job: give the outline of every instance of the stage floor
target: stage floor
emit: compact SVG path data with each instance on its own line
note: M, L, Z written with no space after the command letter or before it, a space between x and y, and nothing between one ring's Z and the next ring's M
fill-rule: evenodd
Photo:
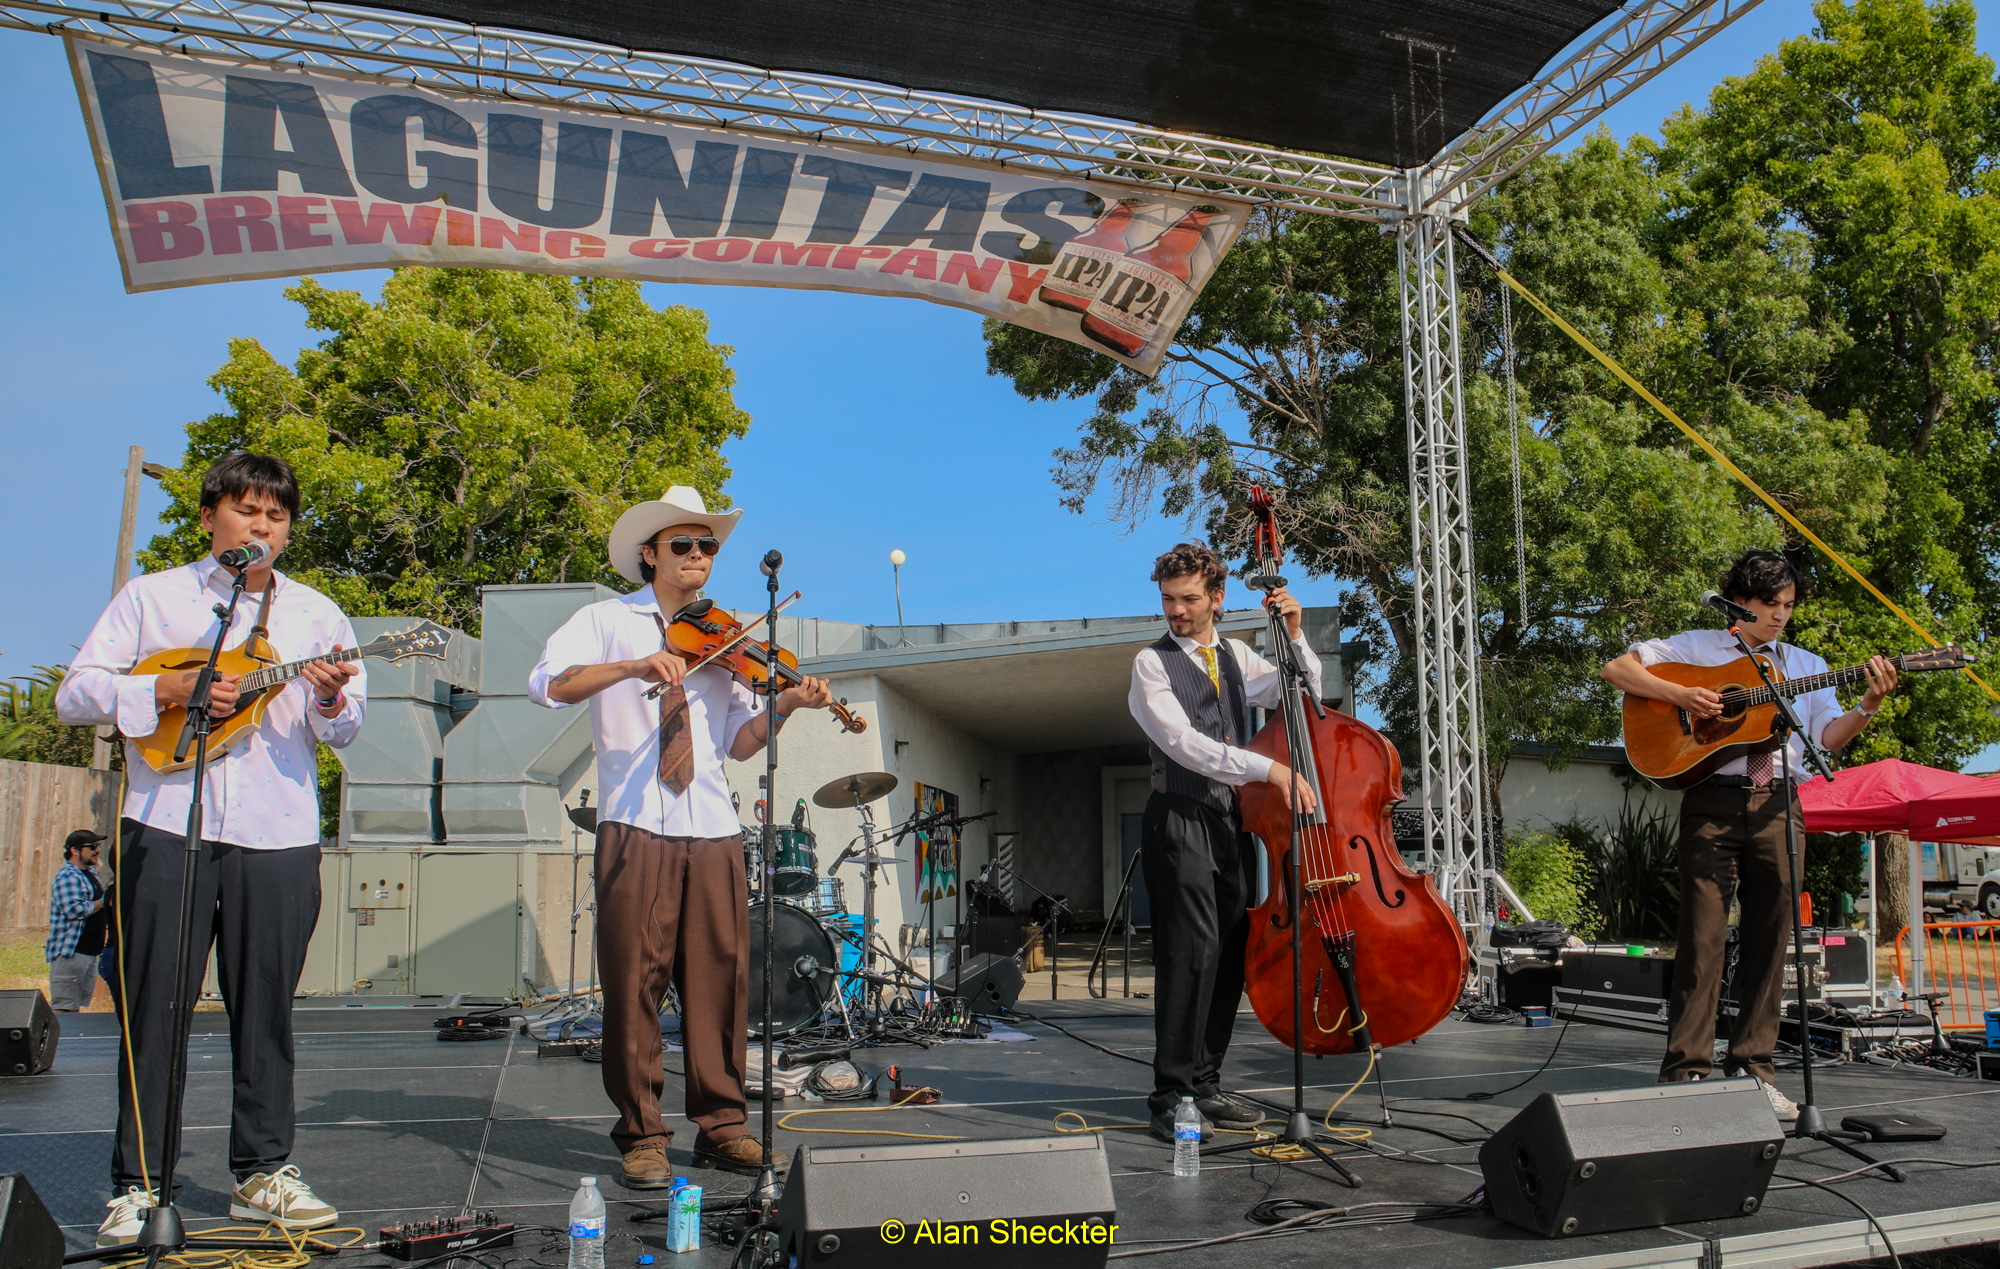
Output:
M660 1200L620 1189L598 1068L577 1059L538 1059L528 1038L441 1044L430 1026L434 1008L300 1008L297 1143L294 1159L319 1194L343 1208L343 1223L375 1228L399 1219L490 1207L516 1223L560 1225L579 1174L598 1174L612 1206L607 1269L627 1269L641 1252L664 1249L665 1224L630 1222ZM1711 1224L1547 1241L1483 1216L1325 1231L1206 1247L1166 1259L1235 1266L1324 1263L1328 1257L1393 1255L1397 1269L1488 1269L1554 1262L1589 1269L1813 1266L1862 1260L1885 1254L1857 1211L1823 1190L1775 1187L1756 1216ZM1366 1186L1357 1192L1330 1183L1323 1167L1229 1160L1186 1180L1171 1175L1170 1148L1142 1131L1108 1131L1122 1250L1253 1230L1243 1214L1260 1200L1295 1196L1350 1203L1462 1199L1479 1185L1475 1148L1400 1127L1375 1130L1377 1153L1344 1155ZM1050 1136L1055 1115L1072 1110L1094 1125L1142 1121L1150 1072L1024 1019L1025 1042L882 1048L859 1053L871 1066L902 1063L906 1082L940 1086L943 1103L873 1115L807 1117L800 1126L853 1126L982 1138ZM1399 1118L1467 1138L1482 1135L1472 1122L1414 1113L1424 1109L1454 1113L1493 1129L1542 1091L1618 1087L1652 1080L1659 1039L1585 1024L1572 1025L1548 1069L1525 1086L1487 1102L1442 1101L1517 1083L1541 1065L1564 1030L1471 1024L1453 1018L1420 1041L1389 1052L1384 1069ZM105 1208L117 1041L109 1015L69 1016L54 1071L34 1078L0 1080L0 1172L24 1170L79 1249L88 1244ZM1820 1103L1833 1123L1857 1108L1904 1108L1950 1125L1945 1142L1875 1148L1882 1157L1988 1163L2000 1158L2000 1084L1850 1065L1819 1072ZM1914 1167L1907 1185L1863 1177L1839 1186L1883 1220L1900 1253L2000 1240L2000 1167L1974 1171ZM226 1034L197 1034L192 1045L183 1209L195 1229L226 1222L229 1059ZM1153 1028L1146 1001L1030 1001L1026 1007L1102 1044L1148 1059ZM1239 1018L1227 1086L1282 1101L1289 1096L1290 1056L1246 1013ZM1360 1058L1308 1059L1309 1109L1319 1113L1363 1069ZM1820 1180L1851 1168L1848 1157L1820 1144L1788 1143L1779 1173ZM890 1143L894 1137L779 1132L779 1145ZM698 1171L711 1195L747 1189L746 1179ZM672 1113L675 1165L685 1167L693 1132ZM1373 1086L1360 1089L1344 1108L1363 1120L1377 1114ZM730 1251L710 1245L675 1264L726 1265ZM540 1256L542 1236L524 1236L510 1258ZM668 1076L667 1109L678 1110L680 1080ZM1798 1075L1784 1073L1780 1086L1798 1096Z

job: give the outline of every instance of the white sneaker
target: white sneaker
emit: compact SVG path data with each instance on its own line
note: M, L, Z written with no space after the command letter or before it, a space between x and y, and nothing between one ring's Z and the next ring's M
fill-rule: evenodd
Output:
M110 1213L97 1231L96 1242L97 1247L123 1246L133 1244L143 1227L143 1212L156 1205L153 1194L139 1187L128 1187L124 1194L115 1196L107 1203Z
M317 1197L301 1178L296 1165L286 1165L273 1172L255 1174L235 1187L230 1210L232 1218L265 1221L289 1230L317 1229L333 1224L338 1218L337 1210Z
M1760 1081L1761 1086L1768 1099L1779 1122L1796 1122L1799 1116L1799 1107L1772 1084Z

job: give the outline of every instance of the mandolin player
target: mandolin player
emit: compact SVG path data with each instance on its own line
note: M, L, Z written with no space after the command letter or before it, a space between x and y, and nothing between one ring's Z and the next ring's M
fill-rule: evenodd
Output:
M1779 1026L1785 954L1793 920L1779 754L1774 751L1737 757L1683 795L1679 844L1681 912L1669 1010L1667 1050L1659 1073L1662 1083L1706 1078L1711 1072L1731 894L1740 901L1741 948L1736 992L1739 1008L1723 1063L1725 1074L1748 1073L1759 1080L1780 1121L1796 1121L1799 1108L1775 1087L1772 1056ZM1780 640L1800 598L1801 578L1780 553L1754 549L1738 559L1720 582L1721 595L1757 615L1736 627L1753 653L1769 657L1784 680L1828 671L1822 658ZM1665 662L1719 667L1743 658L1729 631L1697 630L1639 642L1603 667L1602 678L1628 694L1669 702L1698 719L1721 713L1722 699L1708 688L1678 685L1654 675L1648 667ZM1867 726L1897 682L1898 671L1879 654L1866 667L1867 688L1856 708L1843 712L1831 687L1800 694L1792 701L1806 732L1830 753L1843 749ZM1804 744L1796 735L1789 738L1791 771L1802 779Z
M212 941L229 1016L234 1079L229 1152L234 1179L230 1215L298 1230L330 1226L339 1215L288 1164L295 1137L292 1001L320 907L319 743L344 749L361 730L366 682L358 663L309 664L271 700L259 728L209 763L194 888L204 918L191 935L189 997L196 995ZM128 738L152 735L163 707L186 704L198 671L140 675L129 672L143 658L180 648L237 647L259 625L280 656L296 660L356 645L351 624L332 599L274 570L300 512L300 490L290 467L279 458L236 452L219 459L201 478L200 526L211 537L210 552L191 564L130 579L96 623L57 691L57 713L66 724L115 724ZM148 1055L135 1074L121 1055L110 1213L97 1234L99 1247L134 1243L161 1161L185 852L193 770L156 773L128 742L124 765L129 781L115 858L127 1054ZM251 565L231 631L219 631L214 605L228 602L235 573L220 557L260 542L268 554ZM225 675L212 685L211 715L228 718L238 703L238 676Z

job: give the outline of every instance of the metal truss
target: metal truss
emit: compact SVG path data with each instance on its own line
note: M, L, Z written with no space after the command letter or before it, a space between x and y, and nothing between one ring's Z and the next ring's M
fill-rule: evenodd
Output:
M1433 183L1432 197L1454 212L1463 208L1603 114L1611 106L1756 6L1760 0L1642 0L1577 52L1444 147L1425 167Z
M1411 508L1413 599L1411 624L1420 723L1420 785L1417 809L1424 817L1424 857L1442 895L1472 932L1483 926L1488 908L1484 884L1488 852L1483 807L1478 608L1471 533L1471 510L1454 248L1450 217L1419 209L1433 200L1420 174L1412 172L1404 187L1411 212L1397 230Z
M367 9L285 0L96 0L87 6L62 0L0 0L0 27L104 37L167 51L299 69L387 78L449 93L493 97L783 137L883 147L1047 170L1053 175L1214 193L1297 210L1378 220L1396 210L1386 191L1395 173L1383 167L1002 104L808 74L771 72L729 63L634 52L583 42Z

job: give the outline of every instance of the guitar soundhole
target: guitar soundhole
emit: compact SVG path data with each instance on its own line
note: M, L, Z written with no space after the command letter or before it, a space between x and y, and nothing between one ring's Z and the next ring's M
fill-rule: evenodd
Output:
M1706 746L1714 744L1737 731L1745 717L1746 707L1739 702L1732 704L1726 703L1721 714L1713 717L1693 720L1693 740L1699 745ZM1716 689L1727 701L1728 693L1741 690L1741 685L1731 684Z

